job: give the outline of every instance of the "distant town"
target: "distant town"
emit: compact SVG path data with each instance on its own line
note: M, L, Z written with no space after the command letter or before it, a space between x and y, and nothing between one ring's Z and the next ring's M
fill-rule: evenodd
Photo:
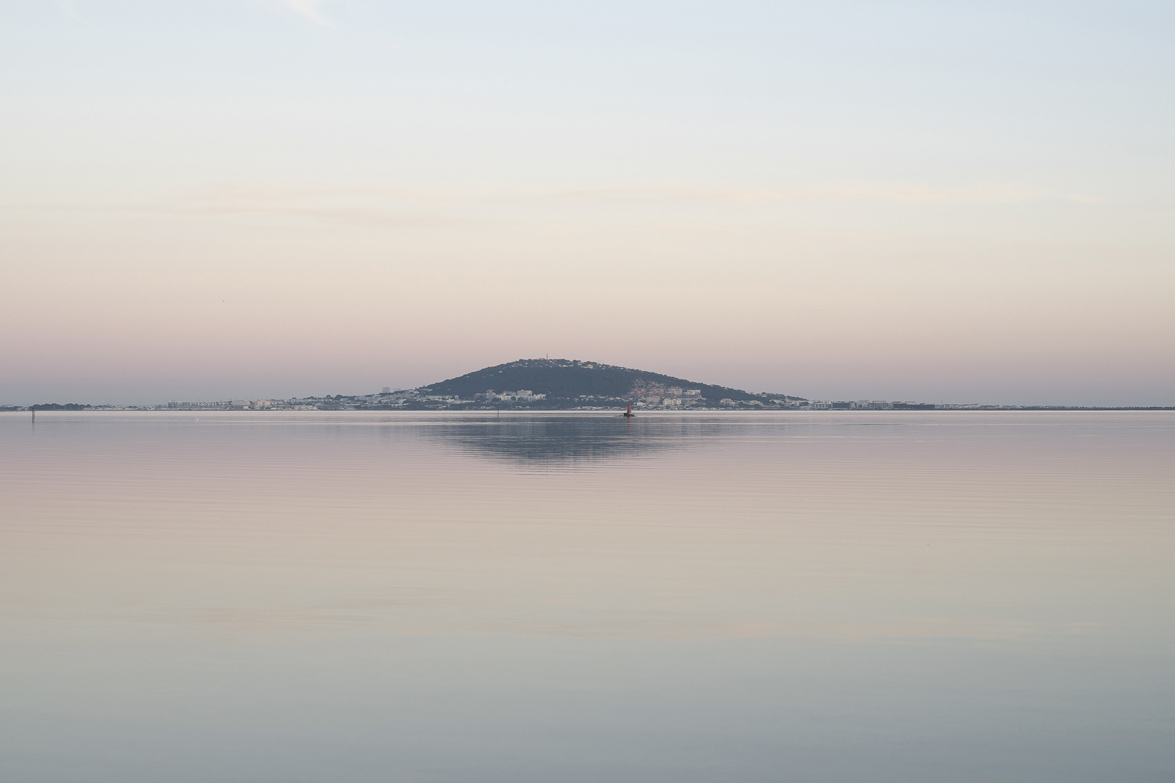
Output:
M841 411L886 410L1170 410L1175 408L1154 406L1140 407L1040 406L967 403L928 403L912 401L885 401L873 400L839 401L783 399L767 396L762 400L736 400L724 398L712 403L697 394L698 390L671 387L660 392L655 389L628 402L612 402L585 397L580 404L568 406L541 405L547 395L526 390L495 392L490 390L469 400L456 396L426 394L418 389L393 391L389 389L375 394L272 399L205 401L171 401L154 405L130 405L63 403L44 403L25 406L0 406L0 412L37 411L242 411L450 411L569 410L588 411L619 410L630 404L634 411L741 410Z
M571 410L594 411L625 409L630 405L634 411L737 410L841 411L862 410L1066 410L1089 409L1072 406L1034 406L967 403L931 403L915 401L857 400L814 400L783 394L757 393L685 380L661 374L593 362L559 359L526 359L483 369L424 387L394 390L388 386L373 394L312 396L283 399L240 399L213 401L170 401L144 406L68 403L46 403L24 406L0 406L0 411L286 411Z
M804 411L853 410L1076 410L1073 406L1038 406L936 403L868 400L846 401L805 400L766 395L760 400L738 400L723 398L713 402L703 397L698 389L654 387L635 390L631 398L624 400L598 399L589 395L579 398L579 404L568 406L543 405L548 396L525 389L497 392L490 390L467 399L454 395L432 395L428 389L392 390L386 386L381 392L367 395L335 395L282 399L203 401L171 401L155 405L127 406L103 404L49 403L26 406L0 406L0 411L56 410L61 411L326 411L447 410L572 410L593 411L618 409L629 405L640 411L723 410L785 410Z
M366 395L333 395L304 398L207 401L176 401L144 406L93 405L73 403L24 406L6 406L0 410L110 410L230 411L235 410L274 411L453 410L505 410L514 409L609 410L630 405L633 409L646 411L759 409L828 410L911 410L987 408L1016 406L948 405L911 402L863 401L810 401L764 395L762 400L737 400L727 398L711 401L702 396L700 390L677 387L649 387L635 390L631 398L616 399L585 395L574 405L545 406L548 395L525 389L500 391L488 390L467 399L459 396L430 394L428 389L392 390L386 386L382 392Z

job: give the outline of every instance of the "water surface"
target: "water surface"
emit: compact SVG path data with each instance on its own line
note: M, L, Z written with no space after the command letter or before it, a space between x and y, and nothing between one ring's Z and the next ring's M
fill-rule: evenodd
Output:
M1175 418L1163 413L856 412L661 416L361 414L334 413L106 414L0 414L0 779L31 782L244 781L1170 781L1175 772Z

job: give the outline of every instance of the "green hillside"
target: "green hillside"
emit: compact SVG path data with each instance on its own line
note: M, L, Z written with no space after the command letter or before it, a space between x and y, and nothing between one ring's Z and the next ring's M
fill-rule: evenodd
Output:
M591 362L560 359L525 359L480 370L433 384L422 390L434 395L453 395L467 400L491 390L495 392L525 390L547 395L547 404L556 404L579 400L585 397L606 400L627 400L634 388L656 386L698 389L709 404L716 404L723 398L739 401L763 400L767 398L783 399L784 395L756 395L741 390L693 381L657 373Z

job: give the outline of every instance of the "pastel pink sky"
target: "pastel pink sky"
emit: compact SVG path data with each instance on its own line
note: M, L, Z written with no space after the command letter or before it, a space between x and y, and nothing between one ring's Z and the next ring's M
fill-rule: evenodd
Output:
M1160 3L1080 4L1063 13L1048 4L954 4L950 7L845 3L793 8L764 3L603 5L574 11L527 3L389 9L342 2L214 2L157 6L113 1L10 4L0 16L0 405L48 401L135 402L367 392L422 384L496 363L547 354L643 368L709 382L816 398L1083 404L1175 404L1175 235L1172 10Z

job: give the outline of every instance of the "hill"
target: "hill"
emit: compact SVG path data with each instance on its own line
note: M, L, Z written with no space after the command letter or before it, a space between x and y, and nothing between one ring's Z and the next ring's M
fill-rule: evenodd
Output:
M428 386L419 390L432 395L459 397L463 399L485 398L487 393L526 390L545 396L541 407L561 407L574 405L622 403L661 391L662 396L671 388L699 391L704 405L717 405L721 399L743 402L794 399L781 395L754 394L741 390L698 382L658 373L591 362L561 359L524 359L518 361L486 368Z

